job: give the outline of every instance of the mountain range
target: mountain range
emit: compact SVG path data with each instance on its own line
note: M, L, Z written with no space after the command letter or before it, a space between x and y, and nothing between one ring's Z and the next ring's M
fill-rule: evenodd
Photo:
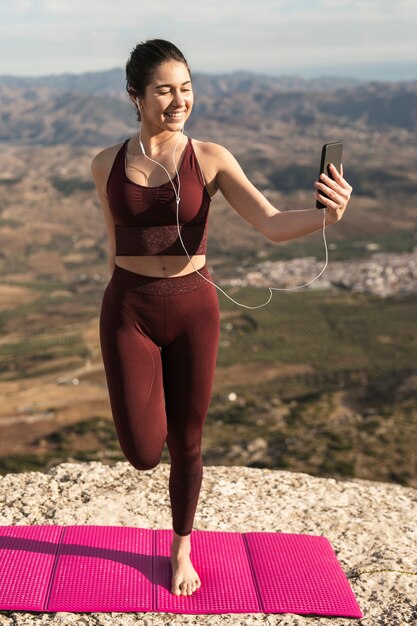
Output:
M195 104L189 127L191 131L211 128L215 124L224 136L224 128L244 127L261 135L264 142L275 136L280 124L290 125L291 130L309 132L323 126L336 127L341 135L346 130L368 131L398 129L414 133L417 128L417 81L392 83L382 82L363 82L342 78L302 79L295 77L276 78L239 72L227 75L196 74L193 78ZM135 128L136 121L132 105L128 99L123 72L119 68L106 71L76 75L66 74L55 76L27 77L0 76L0 141L5 143L47 145L66 143L70 145L99 145L118 141Z

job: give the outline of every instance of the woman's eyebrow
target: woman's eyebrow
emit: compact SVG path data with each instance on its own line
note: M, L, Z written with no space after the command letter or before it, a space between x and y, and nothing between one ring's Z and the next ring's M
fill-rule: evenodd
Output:
M157 85L155 88L157 89L166 87L170 87L173 85L169 84L160 84L162 85ZM188 80L181 84L183 85L180 86L183 86L187 84L191 83L191 80Z

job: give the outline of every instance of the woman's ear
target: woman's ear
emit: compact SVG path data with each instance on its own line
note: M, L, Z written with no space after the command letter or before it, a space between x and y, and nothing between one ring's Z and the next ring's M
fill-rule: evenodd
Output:
M131 93L130 92L129 97L133 104L137 105L138 107L138 98L136 95L135 97L133 93Z

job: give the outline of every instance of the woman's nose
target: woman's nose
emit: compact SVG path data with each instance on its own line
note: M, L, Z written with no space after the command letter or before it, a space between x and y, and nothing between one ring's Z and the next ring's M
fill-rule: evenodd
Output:
M173 104L175 104L177 106L183 106L185 103L185 99L184 94L183 94L180 92L174 92L173 97Z

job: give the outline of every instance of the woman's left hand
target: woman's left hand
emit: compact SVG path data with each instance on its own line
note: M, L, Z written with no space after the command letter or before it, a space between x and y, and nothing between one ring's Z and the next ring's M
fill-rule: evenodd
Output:
M334 164L329 165L333 179L323 173L320 176L320 181L315 181L316 192L314 197L326 206L326 222L329 217L329 223L333 223L339 221L342 217L349 201L353 190L351 186L343 177L343 167L342 163L340 174ZM326 197L319 192L326 193Z

